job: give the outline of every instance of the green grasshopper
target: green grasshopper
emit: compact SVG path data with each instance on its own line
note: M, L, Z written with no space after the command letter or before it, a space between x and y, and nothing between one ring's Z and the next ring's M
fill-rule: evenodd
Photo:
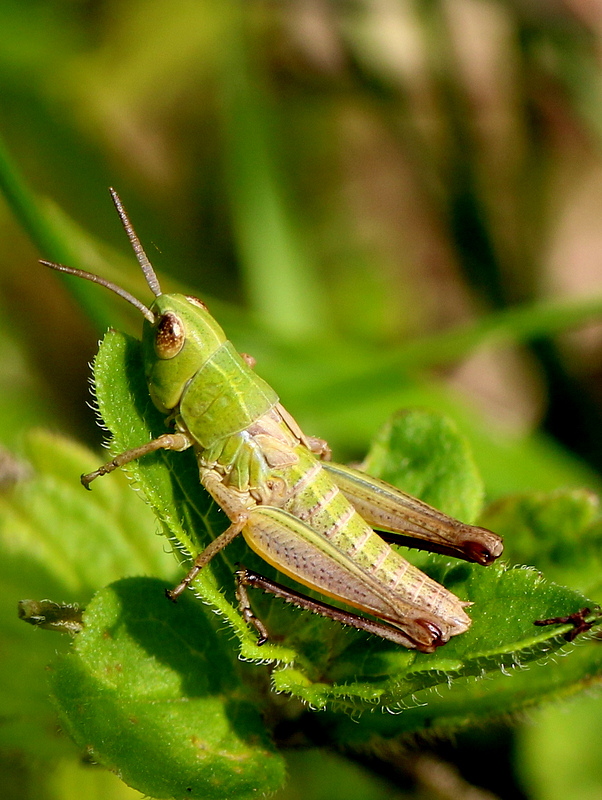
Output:
M427 654L469 628L471 620L464 609L468 604L414 567L390 546L390 542L405 543L409 537L416 546L486 565L502 554L502 539L486 529L464 524L387 484L349 467L329 462L330 451L325 441L307 436L280 403L275 391L253 371L254 359L237 352L203 302L192 296L164 293L117 193L111 188L111 196L155 301L149 307L120 287L91 273L42 260L43 265L101 284L134 305L144 316L142 343L146 377L152 402L162 412L171 431L121 454L81 479L87 489L95 478L160 449L180 451L194 448L202 485L227 515L230 526L197 555L189 572L168 595L174 601L193 581L203 567L239 534L260 557L294 581L373 617L369 618L311 598L246 569L236 571L236 594L244 619L256 629L260 645L269 638L265 626L252 612L246 587L258 587L294 605Z

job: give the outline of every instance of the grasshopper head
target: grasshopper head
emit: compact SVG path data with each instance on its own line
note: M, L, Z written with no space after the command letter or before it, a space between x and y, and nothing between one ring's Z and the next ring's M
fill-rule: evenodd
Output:
M124 289L94 274L51 262L44 261L40 262L54 269L78 276L104 286L117 294L139 309L145 318L143 329L143 347L146 376L152 400L159 410L166 413L176 408L186 385L199 369L226 340L225 334L210 314L203 302L196 298L179 294L163 294L155 273L130 222L127 214L116 191L110 188L111 196L155 300L149 308Z
M185 386L211 356L226 340L224 332L208 311L203 302L194 297L177 294L160 294L149 308L154 318L152 322L146 318L143 329L143 347L146 376L152 400L159 410L167 413L177 406Z

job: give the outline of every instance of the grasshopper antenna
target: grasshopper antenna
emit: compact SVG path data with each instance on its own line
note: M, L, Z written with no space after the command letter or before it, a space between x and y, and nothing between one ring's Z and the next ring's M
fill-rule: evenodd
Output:
M92 273L66 266L62 264L43 260L40 260L40 263L52 269L79 277L101 285L115 293L137 308L152 325L156 320L155 314L144 304L126 290L111 282Z
M109 187L109 191L124 228L143 272L150 289L157 297L162 294L159 282L155 272L130 221L126 211L119 196L113 187Z

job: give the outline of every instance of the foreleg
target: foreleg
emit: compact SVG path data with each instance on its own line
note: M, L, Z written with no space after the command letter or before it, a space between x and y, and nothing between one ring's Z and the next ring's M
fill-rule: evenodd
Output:
M138 459L143 456L157 451L162 449L167 450L182 451L187 449L192 445L192 441L184 433L166 433L153 440L142 445L124 452L116 456L110 461L104 464L93 472L81 476L81 481L86 489L90 489L90 483L99 476L105 475L126 464Z

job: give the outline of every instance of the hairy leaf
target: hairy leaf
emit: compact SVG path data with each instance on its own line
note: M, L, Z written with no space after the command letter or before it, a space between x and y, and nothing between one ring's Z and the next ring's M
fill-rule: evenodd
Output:
M205 800L223 800L251 798L281 786L284 776L283 761L271 746L256 706L249 699L224 649L224 640L217 637L203 608L189 595L176 604L166 602L163 582L148 578L130 578L115 583L98 593L85 611L83 632L76 637L74 651L53 666L50 681L63 725L90 758L118 772L126 783L155 798L201 798Z

